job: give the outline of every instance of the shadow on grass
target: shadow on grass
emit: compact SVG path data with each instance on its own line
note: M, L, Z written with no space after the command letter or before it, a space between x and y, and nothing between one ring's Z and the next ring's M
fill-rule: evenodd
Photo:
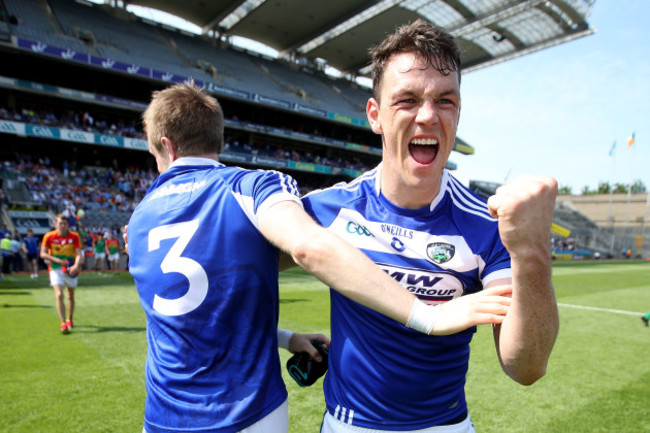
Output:
M34 308L49 309L54 308L51 306L41 305L37 305L17 304L6 304L6 303L2 305L2 308Z
M97 274L90 272L81 274L79 278L78 285L79 289L98 286L105 287L118 286L122 287L131 284L135 287L133 277L128 273L123 271L118 273L109 273ZM25 275L15 275L11 274L5 276L4 280L0 282L0 295L7 294L6 290L16 289L27 290L51 289L49 277L44 274L39 275L39 279L31 279Z
M96 333L115 332L138 333L145 332L147 328L143 327L131 327L109 326L83 325L75 325L72 332L75 333Z
M6 291L4 290L0 290L0 295L3 296L10 296L25 295L29 295L29 293L28 292L23 290L17 291L12 290Z
M106 287L114 286L121 287L130 284L134 286L133 278L129 274L121 273L119 274L88 275L84 277L83 274L78 284L78 288L93 287L97 286Z
M279 303L283 304L285 303L290 304L288 303L306 302L310 302L314 300L308 299L281 299L280 298Z

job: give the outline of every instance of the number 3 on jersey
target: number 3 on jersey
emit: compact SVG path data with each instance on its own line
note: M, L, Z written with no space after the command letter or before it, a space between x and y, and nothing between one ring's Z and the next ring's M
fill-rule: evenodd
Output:
M154 295L153 308L161 314L169 316L176 316L188 313L197 308L204 300L208 291L208 280L206 272L199 263L191 259L181 256L199 226L199 219L191 221L160 226L150 230L148 248L149 252L159 249L161 241L168 239L177 239L166 255L160 266L163 273L176 272L180 273L186 277L189 283L188 292L184 295L175 299L167 299Z

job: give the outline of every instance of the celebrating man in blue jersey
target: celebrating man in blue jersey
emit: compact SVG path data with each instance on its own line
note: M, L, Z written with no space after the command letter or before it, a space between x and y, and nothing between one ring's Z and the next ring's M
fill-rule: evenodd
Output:
M287 391L282 380L278 351L278 248L289 254L294 261L345 295L415 329L429 333L443 333L480 323L501 323L510 303L507 288L471 298L475 301L463 307L464 314L424 306L358 250L314 222L303 210L294 180L282 173L223 166L217 159L223 147L223 114L217 101L192 84L180 84L155 93L142 118L150 149L161 173L134 212L128 225L127 240L130 257L130 267L147 320L148 352L145 371L147 392L144 429L148 433L192 432L249 433L258 432L281 433L288 431ZM305 346L291 348L317 353L304 337ZM292 346L291 340L281 346Z
M455 140L460 113L460 58L456 42L448 33L420 20L397 30L372 51L373 97L367 102L367 116L373 132L381 135L383 146L382 164L351 182L308 194L302 199L306 210L322 225L360 249L423 303L448 309L474 294L505 286L512 289L512 302L503 323L494 325L495 347L504 372L521 384L531 384L543 376L558 330L558 312L551 280L549 238L557 186L553 178L528 178L504 185L485 204L444 169ZM448 335L426 336L331 291L331 345L329 351L329 371L323 383L327 408L321 433L419 432L467 433L475 431L467 410L464 387L469 358L469 344L476 328L471 324Z

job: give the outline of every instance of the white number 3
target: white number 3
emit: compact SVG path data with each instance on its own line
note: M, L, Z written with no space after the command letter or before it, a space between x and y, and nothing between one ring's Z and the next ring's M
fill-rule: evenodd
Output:
M175 316L185 314L197 308L204 300L208 291L208 280L206 272L199 263L191 259L180 256L199 227L199 219L192 221L161 226L152 229L149 233L149 243L148 248L150 252L159 249L161 240L177 238L162 262L160 266L163 273L176 272L183 274L188 280L189 286L186 294L176 299L167 299L154 295L153 308L162 315Z

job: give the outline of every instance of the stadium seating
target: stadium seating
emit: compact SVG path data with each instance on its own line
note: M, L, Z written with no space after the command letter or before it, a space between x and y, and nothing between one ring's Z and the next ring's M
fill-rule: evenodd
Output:
M216 82L221 85L278 98L283 98L285 94L276 90L273 83L269 77L261 73L259 69L251 62L250 57L246 54L230 48L219 48L204 38L190 36L183 33L163 29L164 34L177 45L178 49L183 52L188 59L196 64L198 60L204 60L210 62L216 69L216 77L208 76L207 80Z
M202 37L188 35L179 31L172 31L153 23L149 24L125 12L98 5L82 4L69 0L26 1L18 0L6 0L7 9L21 18L22 24L11 27L14 34L53 45L110 59L193 78L260 95L360 119L365 119L364 106L358 103L357 95L364 100L370 95L367 91L358 89L342 80L336 82L319 72L307 73L295 70L278 61L268 60L258 55L254 56L234 49L217 47ZM216 68L216 77L198 65L198 60L205 60Z
M55 45L79 51L85 51L84 44L80 41L73 37L68 37L62 33L53 31L45 11L46 7L42 2L18 0L4 0L7 11L18 19L18 23L14 24L10 24L12 33L16 35L35 40L48 44Z
M111 59L186 75L190 75L182 61L173 52L156 31L155 27L142 23L118 18L101 10L97 7L84 6L69 0L49 0L55 13L67 35L74 37L76 28L82 27L93 32L96 41L98 54Z

